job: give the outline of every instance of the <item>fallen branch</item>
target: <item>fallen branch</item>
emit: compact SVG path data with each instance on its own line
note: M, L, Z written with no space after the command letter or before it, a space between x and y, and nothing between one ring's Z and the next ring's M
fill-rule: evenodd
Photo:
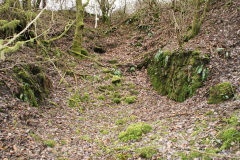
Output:
M47 42L48 44L61 38L66 34L75 22L75 19L73 22L66 25L65 27L65 31L60 35L49 40L45 40L46 44Z
M79 52L78 52L71 50L69 51L75 54L83 57L91 60L99 65L103 67L104 65L98 61L94 59Z

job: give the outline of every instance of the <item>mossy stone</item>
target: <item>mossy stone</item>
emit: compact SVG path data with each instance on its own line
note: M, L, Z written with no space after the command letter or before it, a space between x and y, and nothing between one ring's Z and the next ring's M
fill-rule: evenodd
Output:
M150 77L153 88L163 95L167 95L169 98L179 102L183 102L189 97L193 96L198 88L202 86L203 81L207 79L209 69L205 66L209 63L209 57L205 55L203 57L198 51L190 51L186 50L170 52L168 51L164 52L160 50L151 60L150 65L148 65L148 73Z
M215 104L223 102L233 97L234 95L234 91L231 83L227 82L223 83L222 83L214 86L210 88L210 92L208 102L210 104Z
M30 105L34 106L38 106L39 102L43 101L45 97L49 94L52 87L52 84L50 80L38 65L28 64L27 65L21 66L17 66L13 67L13 76L18 83L18 88L15 94L17 97L25 101L30 103Z

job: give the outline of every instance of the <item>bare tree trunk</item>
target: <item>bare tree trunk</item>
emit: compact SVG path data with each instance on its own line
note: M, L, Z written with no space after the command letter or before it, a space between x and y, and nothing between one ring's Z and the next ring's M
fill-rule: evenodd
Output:
M194 0L195 9L194 10L195 14L194 12L194 16L192 24L192 30L191 37L193 37L197 35L200 29L199 23L200 15L200 0Z
M126 13L127 5L127 1L126 3L127 0L125 0L124 3L124 10L123 11L125 15Z
M43 8L45 8L47 4L47 0L43 0L42 2L43 4Z
M35 7L35 9L39 9L40 8L41 0L36 0Z

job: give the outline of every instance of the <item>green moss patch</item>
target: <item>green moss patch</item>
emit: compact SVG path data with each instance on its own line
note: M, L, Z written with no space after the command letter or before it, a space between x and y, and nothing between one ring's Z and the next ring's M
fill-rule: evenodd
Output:
M225 82L226 83L222 83L217 85L210 88L210 93L208 101L209 104L215 104L220 103L229 99L233 97L234 95L234 91L232 86L231 83Z
M136 124L132 124L125 130L127 131L124 131L119 134L119 138L120 140L125 142L133 140L138 140L142 138L143 134L145 134L149 133L152 129L152 127L148 124L142 123L138 123Z
M147 146L142 148L137 151L139 156L143 158L147 158L148 159L152 158L152 156L158 152L157 148L152 146Z
M15 94L16 94L17 97L25 101L30 103L30 105L34 106L38 106L39 104L39 102L43 101L46 96L50 93L50 89L52 88L52 84L50 80L42 70L39 66L34 65L30 64L26 64L28 65L20 66L15 66L12 71L13 71L13 76L18 83L18 88Z
M240 123L238 113L236 115L231 117L228 119L224 119L227 125L227 127L226 127L218 133L218 137L221 141L222 142L222 146L221 146L220 150L227 149L235 145L236 147L240 142L240 134L239 127Z
M44 140L43 144L44 142L44 146L45 145L52 148L55 147L56 143L54 140Z
M201 56L199 52L191 51L184 50L184 51L175 52L169 53L171 52L162 52L160 49L159 52L152 58L151 63L148 67L148 73L150 77L153 88L163 95L167 95L169 98L179 102L183 102L189 97L193 96L197 89L202 86L202 82L206 80L208 76L209 70L206 66L209 61L209 56Z
M121 82L121 78L119 76L115 75L114 75L112 79L112 83L115 84L120 83Z
M119 98L114 98L112 99L113 103L119 104L120 102L121 104L121 99Z
M127 122L126 121L125 119L120 119L116 121L115 124L118 125L123 125Z
M239 131L234 127L232 127L227 129L223 131L222 131L219 137L222 141L223 143L221 149L229 149L233 143L234 142L238 143L239 145L240 141L240 131Z
M125 103L130 104L135 103L136 99L136 96L132 96L128 97L125 97L125 101L124 99Z

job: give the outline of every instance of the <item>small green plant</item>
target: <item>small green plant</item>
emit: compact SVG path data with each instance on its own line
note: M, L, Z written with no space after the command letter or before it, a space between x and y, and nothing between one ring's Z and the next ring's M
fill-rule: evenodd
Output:
M121 78L119 76L115 75L114 75L112 79L112 83L115 84L120 83L121 82Z
M131 90L129 91L131 95L136 95L140 94L140 92L136 90Z
M107 68L103 68L102 71L104 73L110 73L111 71L111 70Z
M119 98L114 98L112 99L113 103L120 104L121 103L121 99Z
M182 152L178 153L182 160L191 160L197 158L202 157L202 154L201 154L197 152L193 152L195 151L188 153L189 154ZM206 159L204 158L203 158L204 160Z
M54 140L44 140L43 144L44 142L44 146L45 145L52 148L55 147L56 143Z
M135 123L137 124L132 124L125 130L127 131L124 131L119 134L119 138L120 140L125 142L133 140L138 140L142 138L143 134L145 134L149 133L152 129L152 128L149 124L141 123Z
M147 146L145 147L144 147L138 150L137 152L140 157L149 159L153 157L152 156L158 152L157 148L152 146Z
M89 102L90 98L89 94L86 92L85 92L81 98L81 101L84 102Z
M163 51L159 49L158 53L154 56L154 61L157 62L158 62L163 54Z
M81 102L80 97L78 90L76 90L74 94L68 99L68 105L73 108L76 107L80 107L80 104L79 103Z
M75 132L76 134L80 134L81 133L80 129L76 129Z
M37 134L31 133L30 134L31 138L32 137L37 141L41 141L41 136L40 138Z
M125 101L124 99L125 103L130 104L135 103L136 99L136 96L132 96L128 97L125 97Z
M135 72L136 70L136 68L135 67L131 67L130 70L130 72Z
M229 149L231 146L233 142L240 143L240 133L236 128L232 127L227 129L223 131L222 131L219 137L223 142L223 144L221 148L221 150L224 149Z
M91 137L88 135L83 135L79 137L80 139L85 141L90 142L91 141Z
M120 119L116 121L115 124L118 125L123 125L127 122L126 121L125 119Z
M105 135L109 133L109 131L107 130L101 129L100 132Z
M106 98L102 95L98 95L97 99L100 100L104 101L105 99Z
M209 110L211 111L209 111L204 114L209 115L213 115L213 111Z
M79 117L78 120L80 121L87 120L87 118L85 117Z
M115 59L111 60L109 60L108 63L112 64L116 64L118 61Z
M113 91L116 90L114 86L110 85L104 85L106 86L100 85L98 88L99 91L103 91L103 92L107 90L109 91Z
M115 155L116 158L120 160L127 160L129 156L127 154L119 153Z
M64 140L60 140L60 142L62 145L66 145L68 143Z

